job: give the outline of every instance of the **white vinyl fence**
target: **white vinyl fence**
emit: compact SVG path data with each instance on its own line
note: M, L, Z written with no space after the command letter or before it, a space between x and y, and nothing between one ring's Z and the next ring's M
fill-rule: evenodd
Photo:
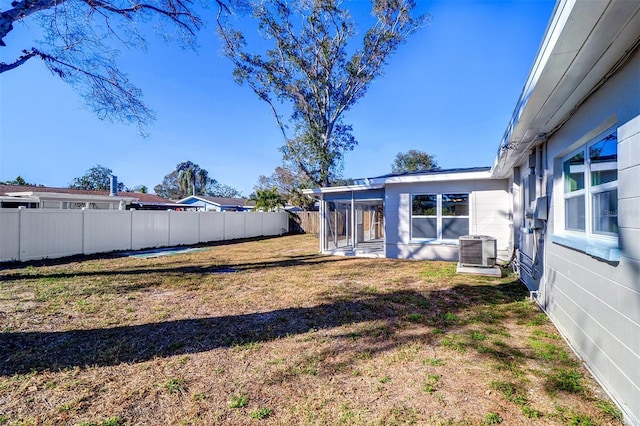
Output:
M282 235L288 232L288 216L286 212L211 212L84 210L22 209L0 209L0 262L13 261L22 261L116 251L175 246L253 237Z

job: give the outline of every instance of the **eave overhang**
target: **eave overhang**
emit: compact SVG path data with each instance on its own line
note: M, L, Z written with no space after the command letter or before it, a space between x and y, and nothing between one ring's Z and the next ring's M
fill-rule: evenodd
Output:
M492 170L492 175L497 178L509 177L512 168L522 162L532 148L546 140L568 120L586 99L623 65L640 43L640 1L625 1L559 0L557 4L528 78L501 143Z

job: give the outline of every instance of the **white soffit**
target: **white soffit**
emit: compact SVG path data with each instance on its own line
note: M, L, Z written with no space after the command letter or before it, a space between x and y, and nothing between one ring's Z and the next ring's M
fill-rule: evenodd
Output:
M511 167L518 164L528 154L528 150L539 140L541 135L549 135L562 126L580 104L589 96L640 37L640 1L604 1L581 0L577 1L559 1L537 57L500 147L509 146L498 154L493 170L494 177L503 177L509 174Z

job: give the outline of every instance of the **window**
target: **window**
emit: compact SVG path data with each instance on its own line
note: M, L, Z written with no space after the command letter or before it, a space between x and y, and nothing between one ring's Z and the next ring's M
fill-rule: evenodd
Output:
M411 235L412 239L427 240L457 240L459 236L469 234L469 194L464 193L462 194L417 194L412 196Z
M578 151L571 154L563 163L565 230L572 232L583 233L587 236L616 236L618 232L617 213L617 133L614 132L594 143L585 145Z

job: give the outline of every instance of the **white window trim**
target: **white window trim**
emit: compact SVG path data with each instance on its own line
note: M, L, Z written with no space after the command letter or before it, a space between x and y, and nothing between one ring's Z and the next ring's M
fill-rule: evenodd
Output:
M448 244L458 244L458 239L442 239L442 233L443 229L442 220L445 217L453 217L462 219L466 218L468 221L469 232L471 232L471 214L472 210L471 206L472 200L471 193L463 191L451 191L438 193L428 192L410 193L410 218L409 222L410 232L410 241L413 242L427 243ZM442 215L442 198L443 194L468 194L469 214L465 216L446 216ZM421 195L436 195L436 205L437 215L413 215L413 197ZM436 218L436 238L428 238L414 237L413 232L413 218Z
M591 164L589 160L589 148L598 143L613 132L617 132L616 128L609 128L560 159L560 187L562 190L560 196L561 216L560 220L562 233L557 236L559 240L565 241L566 237L573 238L582 243L588 244L601 242L606 247L617 247L619 238L617 233L599 233L593 231L593 195L618 188L618 179L614 182L609 182L592 187L591 184ZM584 188L570 193L565 192L565 178L564 163L580 152L584 153ZM585 231L574 230L566 228L566 220L565 201L577 197L584 197L585 205Z

